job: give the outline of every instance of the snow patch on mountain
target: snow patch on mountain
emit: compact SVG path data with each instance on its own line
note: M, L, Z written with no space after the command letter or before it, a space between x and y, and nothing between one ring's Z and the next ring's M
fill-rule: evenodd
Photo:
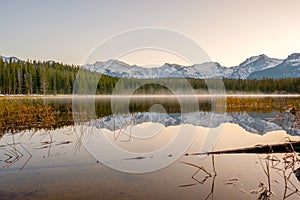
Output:
M225 77L229 76L232 72L233 68L222 67L219 63L211 62L204 63L200 64L196 64L191 66L181 66L183 65L165 63L165 64L159 67L150 68L146 68L141 66L133 65L129 65L123 62L115 60L109 60L105 62L97 62L94 64L88 64L82 67L88 69L95 72L101 73L107 75L120 77L133 78L166 78L173 77L196 78L204 78Z
M4 63L5 62L17 62L21 60L16 57L12 56L13 57L9 57L1 56L0 54L0 56Z
M274 67L279 64L283 62L283 60L281 59L270 58L267 56L263 54L258 56L253 56L247 59L238 66L234 68L233 72L230 77L231 78L239 78L244 79L248 78L249 75L254 72L261 71L265 69L273 68Z
M97 62L94 64L88 64L83 66L83 68L100 73L107 75L120 77L135 78L164 78L173 77L194 78L198 79L209 78L230 78L239 79L237 78L245 79L249 77L252 73L259 72L264 70L273 68L285 61L281 59L271 58L263 54L257 56L253 56L247 59L239 65L234 67L225 67L216 62L208 62L199 64L195 64L190 66L184 66L176 64L165 63L165 64L159 67L150 68L146 68L141 66L133 65L129 65L123 62L115 60L109 60L105 62ZM296 65L300 59L297 55L292 54L290 57L290 61L294 65Z
M284 62L284 64L290 64L292 66L299 66L300 64L300 55L299 53L295 53L288 56L288 57Z
M247 78L252 78L261 79L266 77L269 78L289 78L300 77L300 55L299 53L295 53L288 56L287 59L283 60L283 62L271 68L266 69L259 71L254 72Z

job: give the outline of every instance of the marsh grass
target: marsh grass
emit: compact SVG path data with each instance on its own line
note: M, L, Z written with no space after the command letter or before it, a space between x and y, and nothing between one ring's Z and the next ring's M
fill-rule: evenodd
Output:
M111 115L112 113L111 104L111 100L100 101L95 103L95 110L91 110L92 106L86 103L82 105L79 103L75 105L75 112L71 101L60 101L59 99L49 100L34 98L17 97L15 98L0 98L0 136L8 132L13 133L25 130L38 130L43 128L47 130L60 128L66 126L71 126L75 123L79 123L88 122L95 119ZM216 105L219 106L226 106L226 112L260 112L264 113L275 112L279 112L278 119L270 119L285 122L294 129L299 128L300 120L300 97L288 97L290 98L280 97L276 98L272 97L240 97L228 96L226 99L225 105ZM172 99L170 100L155 98L157 99L133 99L129 104L129 109L131 113L142 112L148 112L153 104L159 104L163 106L167 113L174 113L181 112L181 106L177 101ZM199 110L210 112L214 102L207 98L203 99L199 98ZM183 103L189 103L188 97ZM291 119L282 119L286 118L286 113ZM121 100L114 103L122 104ZM221 109L223 113L225 109ZM290 109L290 113L286 112Z
M229 112L262 112L267 113L275 111L284 112L289 109L294 108L295 110L299 110L300 106L300 98L291 98L277 97L279 98L269 97L265 98L259 97L227 97L226 100L226 111Z
M0 100L0 135L2 135L9 132L13 134L24 130L28 130L35 129L35 130L44 129L48 130L54 127L56 123L55 116L52 108L49 104L45 104L39 101L25 100L19 101L21 100L6 99Z

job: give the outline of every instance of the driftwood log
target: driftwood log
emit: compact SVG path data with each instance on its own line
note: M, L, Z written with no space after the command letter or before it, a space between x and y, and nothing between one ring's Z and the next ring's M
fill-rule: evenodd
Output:
M241 148L235 149L225 150L215 151L200 153L187 153L186 156L191 155L203 155L222 154L235 154L250 153L259 154L278 153L285 153L300 152L300 141L293 141L281 144L259 145L256 145L252 147Z

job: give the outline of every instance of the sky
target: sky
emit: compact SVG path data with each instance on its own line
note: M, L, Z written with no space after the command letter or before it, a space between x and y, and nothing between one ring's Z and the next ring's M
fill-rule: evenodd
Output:
M157 27L174 31L184 35L192 40L202 47L212 61L216 61L225 66L236 66L248 57L261 54L265 54L270 57L285 58L291 53L300 52L300 1L295 0L194 0L183 1L179 0L153 0L149 1L135 0L84 0L42 0L0 0L0 55L9 56L16 56L22 59L53 60L71 64L83 64L92 51L100 44L108 39L125 31L146 27ZM181 64L182 60L174 55L148 50L123 56L122 60L131 64L147 65L168 62Z

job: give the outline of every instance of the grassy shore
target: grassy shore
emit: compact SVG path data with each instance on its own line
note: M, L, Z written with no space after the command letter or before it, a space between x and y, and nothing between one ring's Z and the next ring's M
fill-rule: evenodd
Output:
M55 120L54 113L51 106L47 104L42 103L42 102L26 100L22 101L10 99L4 99L0 101L0 136L7 132L11 132L12 133L33 128L38 129L51 129L55 124Z
M261 94L251 93L222 93L218 94L200 94L190 95L180 94L176 95L166 94L144 94L112 95L86 95L68 94L46 95L40 95L36 94L28 95L0 95L0 99L30 99L57 98L71 98L76 97L81 98L79 97L89 98L87 97L94 98L109 98L113 97L120 98L129 98L127 97L134 98L166 98L187 97L207 98L216 97L239 97L243 98L268 97L300 97L300 94L265 94L259 93Z

